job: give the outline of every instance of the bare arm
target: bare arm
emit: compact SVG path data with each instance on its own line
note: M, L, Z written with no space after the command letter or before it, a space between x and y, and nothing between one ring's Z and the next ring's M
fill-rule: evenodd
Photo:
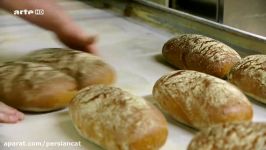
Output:
M0 0L0 7L1 7L9 12L13 14L14 10L22 10L26 9L28 10L43 9L44 11L44 15L20 15L18 16L38 26L51 31L55 33L60 40L66 45L71 48L87 51L91 52L95 51L95 49L93 45L95 42L95 37L93 36L89 36L77 25L75 23L64 11L60 6L58 6L54 0Z

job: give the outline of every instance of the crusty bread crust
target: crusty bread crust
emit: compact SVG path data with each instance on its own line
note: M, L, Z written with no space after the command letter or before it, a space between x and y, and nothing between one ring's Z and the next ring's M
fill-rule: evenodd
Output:
M162 53L165 58L169 63L178 68L185 70L194 70L202 72L222 78L226 77L227 73L230 71L231 67L241 59L240 55L234 50L228 46L218 41L208 37L200 35L194 34L184 34L175 37L166 42L163 47Z
M183 123L189 126L199 129L205 128L215 124L223 123L227 122L250 121L252 118L253 113L252 106L248 100L243 93L231 84L221 79L202 73L196 71L186 70L180 70L178 71L171 72L163 76L158 80L154 86L153 91L153 95L155 99L164 111L168 112L170 116L174 118L178 121Z
M191 141L188 147L188 150L265 150L266 148L266 123L250 123L245 122L245 123L228 124L224 124L211 127L201 131L198 133L196 135Z
M244 92L251 97L263 103L266 103L266 55L251 55L242 59L241 62L237 63L232 69L228 75L228 80L232 83L236 85L238 87Z
M77 90L75 80L71 77L46 65L27 62L21 62L6 62L0 64L0 96L6 104L24 111L34 111L39 112L55 110L61 108L66 107L71 99L72 99Z
M77 94L71 102L69 108L70 115L75 126L80 135L108 150L157 150L165 143L168 134L167 123L163 115L153 106L140 97L135 96L118 88L101 85L94 85L83 89Z
M47 49L43 49L36 51L33 52L25 56L22 60L25 61L35 62L44 64L49 65L54 68L64 72L65 73L73 77L77 80L79 90L87 86L94 84L108 84L106 85L112 84L115 80L115 72L111 66L106 63L100 58L91 54L83 52L70 49L56 48L49 48Z

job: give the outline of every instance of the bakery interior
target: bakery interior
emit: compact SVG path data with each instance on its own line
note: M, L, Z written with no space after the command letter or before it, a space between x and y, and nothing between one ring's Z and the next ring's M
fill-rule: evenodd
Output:
M153 121L159 118L166 121L167 133L156 139L142 139L143 145L128 147L127 139L123 139L124 136L131 138L131 132L122 134L125 125L117 123L109 129L105 128L109 121L126 115L126 112L117 112L116 107L107 109L113 111L118 116L103 118L106 123L96 122L100 124L103 129L95 128L95 132L105 140L98 139L88 132L93 132L85 127L95 123L87 121L89 117L95 117L86 113L83 106L88 102L82 102L82 98L86 99L81 90L87 86L79 88L80 97L74 95L73 102L63 107L46 111L24 111L24 120L13 124L9 123L0 123L0 150L63 149L92 150L180 150L193 149L191 142L203 130L192 121L205 122L205 118L197 119L190 118L190 113L186 114L189 119L184 121L178 117L172 116L169 105L162 106L165 102L157 102L155 93L171 92L172 89L166 90L160 89L156 92L155 85L166 75L171 76L173 71L182 70L194 70L186 67L190 64L182 65L169 61L174 54L169 52L169 58L162 51L169 40L180 35L189 34L196 34L204 37L199 37L199 41L205 37L211 41L216 40L217 49L229 46L233 54L241 57L240 62L250 55L261 55L259 65L258 74L248 74L246 79L241 75L233 78L241 78L238 83L243 82L243 89L256 89L260 92L251 93L241 89L229 81L231 77L224 75L220 78L210 74L206 79L212 84L217 84L217 88L208 90L198 89L203 93L198 95L200 97L206 93L212 94L213 101L220 97L222 102L232 95L240 99L243 97L244 101L236 101L237 105L228 106L228 113L225 107L221 116L231 113L237 113L241 117L234 119L247 121L255 124L249 125L243 124L244 128L241 132L247 129L246 139L239 145L235 144L237 149L266 149L266 44L266 0L255 0L251 1L245 0L56 0L55 2L87 33L97 36L97 55L100 59L92 57L107 66L112 68L115 77L110 77L110 80L114 80L112 84L107 81L108 86L118 88L133 95L128 95L122 92L122 101L133 99L136 104L125 102L132 109L140 107L136 101L140 100L149 110L143 112L143 116L154 116L147 119ZM38 50L55 48L60 49L68 49L52 32L32 24L19 17L0 9L0 83L8 82L4 76L9 74L9 70L2 72L3 63L20 61L26 56ZM225 146L229 143L226 139L224 143L215 145L215 142L220 143L218 138L209 147L203 144L208 143L206 135L202 135L203 142L195 149L204 149L231 150ZM180 96L184 101L184 109L191 109L186 105L190 99L185 97L194 96L193 100L197 101L197 96L193 95L193 89L187 91L188 95ZM109 97L104 95L94 95L96 99L113 100L119 99L119 94ZM220 87L217 83L226 84L225 89L228 95L214 94ZM91 80L105 77L101 70L93 74L89 74L96 77ZM241 141L236 133L231 132L228 138ZM194 109L191 113L197 112L197 107L202 107L196 102L191 104ZM153 129L154 124L150 124L147 129L139 130L146 133ZM248 141L248 134L254 132L257 137ZM53 86L58 86L57 83L52 83L51 89L42 89L53 92ZM101 104L95 104L95 109L91 107L91 113L97 113L96 106ZM74 70L85 65L80 63L74 66ZM195 84L199 82L204 75L198 73L199 81L195 80ZM81 126L77 123L80 118L85 120ZM248 104L247 108L239 107L244 102ZM175 83L176 90L180 92L182 88L178 89L179 83ZM224 119L223 123L235 123L233 118L231 122ZM186 44L191 44L193 40L185 39ZM75 60L70 58L68 63L73 64ZM212 124L216 124L215 120L207 119ZM5 90L0 90L0 96L4 94ZM241 144L250 146L241 148ZM162 86L169 87L162 81ZM226 131L219 131L218 136ZM115 130L106 134L107 130ZM250 110L247 117L243 116ZM191 49L203 46L197 45ZM100 84L106 84L102 79ZM211 116L210 110L205 110ZM169 101L175 97L170 96ZM137 117L138 113L131 115ZM125 146L121 141L126 141ZM119 145L113 146L112 142ZM165 81L171 78L165 77ZM179 102L173 102L173 106ZM145 125L145 119L141 120ZM229 69L228 74L233 71ZM170 45L169 49L175 45ZM190 58L192 63L194 58ZM247 78L255 82L246 80ZM203 100L208 101L208 97ZM95 88L90 90L99 90ZM155 110L154 114L150 113ZM201 64L201 60L197 62ZM112 93L116 93L115 89Z

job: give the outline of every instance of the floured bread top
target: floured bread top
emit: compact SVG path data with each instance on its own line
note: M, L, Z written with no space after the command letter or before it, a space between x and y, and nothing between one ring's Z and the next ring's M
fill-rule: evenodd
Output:
M260 81L261 85L259 86L266 86L266 55L251 55L242 59L241 62L237 63L232 69L229 74L228 77L229 80L232 80L233 76L240 72L241 75L246 76L257 81Z
M247 99L236 87L229 83L221 79L202 73L196 71L186 70L178 70L180 71L175 71L168 74L162 77L157 81L156 86L161 90L160 92L166 94L173 99L176 99L184 102L188 110L192 111L191 105L195 104L197 99L197 103L201 103L201 106L210 106L218 108L232 102L229 102L233 99L231 98L235 99L234 103L244 103L248 103ZM179 98L175 97L179 95ZM158 92L154 94L159 94Z
M95 68L99 69L102 67L104 67L108 65L102 61L99 57L83 52L78 51L69 49L55 48L50 48L48 49L42 49L38 51L33 52L27 55L23 60L47 64L57 69L59 69L72 76L78 77L78 76L87 74L88 73L93 74L95 72Z
M119 149L128 150L130 142L134 136L137 137L141 135L146 133L149 129L158 124L154 119L150 119L151 117L147 111L149 111L150 107L145 100L140 97L131 94L118 88L101 85L94 85L86 88L80 91L75 97L70 104L70 114L78 131L80 132L80 134L99 145L103 145L111 149ZM88 128L93 131L88 132Z
M198 133L192 140L189 146L188 150L211 150L215 149L224 150L231 150L235 149L240 150L262 150L266 149L266 124L264 123L240 123L236 124L225 124L212 127L204 130Z
M62 79L66 81L68 81L75 84L75 80L71 77L46 65L42 64L28 62L24 62L19 61L15 62L6 62L0 63L0 85L1 91L5 92L6 93L11 92L12 88L18 85L19 84L28 85L26 86L32 89L36 89L40 87L39 86L44 84L48 81L55 79Z
M240 57L238 53L230 47L221 42L218 41L208 37L202 35L192 34L183 34L171 39L167 42L170 47L171 45L171 47L167 49L170 50L176 49L176 48L190 50L186 53L192 53L201 55L205 58L204 59L208 60L212 63L220 63L224 61L228 61L228 57L232 56L237 58L240 59ZM165 51L167 51L167 50L166 48Z

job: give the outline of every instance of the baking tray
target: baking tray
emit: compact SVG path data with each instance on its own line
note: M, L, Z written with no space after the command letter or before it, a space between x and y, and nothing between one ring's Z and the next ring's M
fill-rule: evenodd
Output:
M100 56L114 67L117 73L117 81L115 85L134 94L141 96L150 101L153 101L151 94L152 88L155 82L164 74L175 69L168 65L161 56L161 49L163 44L170 38L176 34L185 33L200 33L220 40L234 47L243 56L250 54L265 53L265 38L260 36L245 32L181 12L163 7L149 2L136 0L128 1L114 1L110 0L106 1L93 0L81 2L81 1L64 0L59 2L75 20L86 32L99 35L98 47ZM74 149L101 150L101 148L80 137L74 128L68 113L67 108L59 111L39 114L26 114L25 120L17 124L0 124L0 150L11 149L25 150L46 149ZM14 60L30 52L40 48L55 47L64 47L62 44L56 41L53 34L47 31L41 29L13 16L3 13L0 17L0 60ZM197 131L172 120L168 117L169 127L169 135L166 143L160 150L185 150L192 137ZM254 108L254 117L253 121L266 121L266 106L251 100ZM20 146L5 146L8 142L12 144L22 142L28 145ZM72 146L65 146L61 143L74 142ZM80 143L80 147L74 145Z
M179 34L182 33L196 33L208 36L214 38L223 42L231 46L237 50L242 56L244 56L256 53L266 53L266 37L251 33L209 20L199 17L180 11L169 8L147 0L82 0L88 3L97 7L105 9L110 9L120 13L121 14L131 18L137 19L149 24L171 32Z

